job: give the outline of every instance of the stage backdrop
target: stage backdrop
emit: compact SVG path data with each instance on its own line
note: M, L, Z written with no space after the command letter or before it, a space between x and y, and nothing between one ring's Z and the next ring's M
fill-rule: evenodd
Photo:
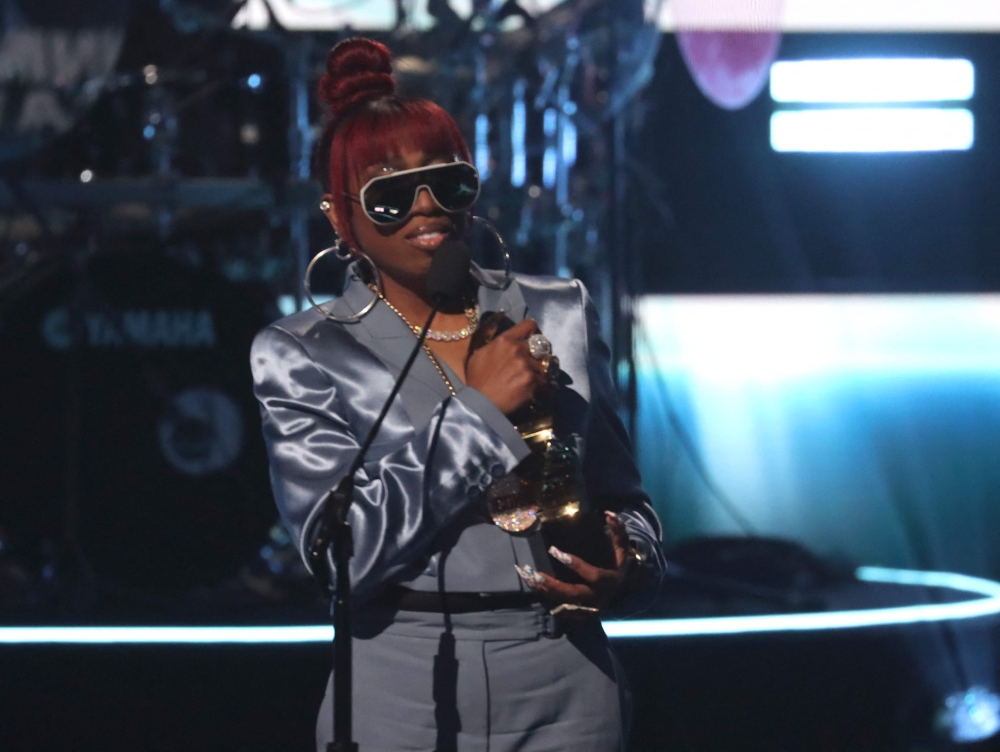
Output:
M859 563L944 569L1000 577L1000 295L917 295L647 296L638 307L637 350L640 404L637 441L644 478L672 542L694 535L736 532L741 529L794 539L822 554L842 555Z

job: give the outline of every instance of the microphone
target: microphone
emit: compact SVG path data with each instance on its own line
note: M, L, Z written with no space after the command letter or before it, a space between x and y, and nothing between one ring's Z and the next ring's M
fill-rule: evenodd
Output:
M423 345L432 320L442 306L458 300L467 282L471 260L468 246L462 241L448 239L441 243L432 259L427 278L427 292L433 303L430 314L415 344L379 414L369 431L340 486L328 495L319 530L310 551L310 559L313 566L313 573L325 587L329 584L329 573L323 559L330 542L330 535L334 522L330 515L336 514L345 522L350 499L341 498L339 504L331 504L341 487L348 483L352 488L354 475L362 466L366 454L378 432L389 409ZM336 512L331 507L344 507Z
M436 309L458 300L467 282L471 263L469 247L462 241L449 239L441 243L432 260L427 279L427 288L428 294Z
M442 306L458 302L469 278L470 254L467 246L463 241L449 239L442 242L433 256L427 277L427 292L432 302L432 308L414 346L380 412L361 445L346 474L336 488L326 496L318 530L309 552L313 574L327 590L330 584L330 572L325 559L332 545L336 577L336 587L332 602L334 633L333 741L327 746L328 752L358 752L352 740L352 657L350 613L350 594L351 588L349 562L353 554L353 542L348 513L352 500L355 474L361 467L367 452L378 432L389 409L423 345L434 317Z

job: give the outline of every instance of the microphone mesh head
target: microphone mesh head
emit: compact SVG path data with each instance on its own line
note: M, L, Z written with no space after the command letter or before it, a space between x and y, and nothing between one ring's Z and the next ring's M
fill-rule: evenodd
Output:
M456 300L460 297L468 280L471 259L468 246L462 241L449 239L441 243L432 260L428 275L427 284L428 294L432 301L441 304Z

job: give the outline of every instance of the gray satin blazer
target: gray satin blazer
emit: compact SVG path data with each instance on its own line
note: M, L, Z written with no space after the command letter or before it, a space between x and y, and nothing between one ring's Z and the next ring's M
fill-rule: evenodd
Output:
M525 589L513 565L528 564L549 571L538 536L512 536L497 528L484 513L483 490L528 455L529 449L508 419L481 392L467 386L442 363L458 393L454 398L428 357L419 354L359 473L350 515L356 549L351 568L355 596L362 601L375 595L383 583L396 582L414 589L474 592L511 592ZM414 335L395 313L380 302L356 324L338 324L312 309L286 317L260 331L252 345L251 360L256 396L260 402L274 494L283 520L305 557L318 523L321 501L338 484L371 426L414 344ZM515 321L531 316L550 340L570 383L560 389L555 414L557 434L577 445L587 494L618 511L651 570L650 596L663 571L659 523L643 490L627 437L616 411L607 346L600 340L597 313L580 281L517 275L504 291L479 287L481 311L504 311ZM352 271L341 297L328 304L340 316L358 311L370 300L371 292ZM502 274L475 269L480 276L499 281Z

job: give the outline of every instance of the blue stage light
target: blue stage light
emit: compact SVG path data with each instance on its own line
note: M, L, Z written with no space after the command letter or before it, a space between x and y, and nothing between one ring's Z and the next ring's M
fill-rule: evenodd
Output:
M524 97L526 87L524 80L519 80L514 87L514 101L511 120L511 143L512 147L511 184L515 187L522 187L526 180L527 163L526 156L526 146L527 112Z
M554 187L556 183L557 173L557 155L555 147L547 147L544 152L543 157L543 184L546 188L550 189Z
M957 743L970 743L982 741L995 735L1000 729L1000 697L982 686L975 686L963 692L955 693L946 698L944 706L939 715L939 721L948 734L951 740Z
M248 75L247 82L247 86L251 89L258 89L262 84L262 78L260 74L255 73Z
M488 141L490 127L489 118L484 112L477 116L475 123L475 159L476 167L480 174L482 180L486 180L489 176L490 149Z
M156 130L154 126L148 123L143 129L143 137L147 140L151 140L155 137Z
M569 167L574 166L577 158L578 142L578 133L575 125L568 117L563 125L563 129L561 139L561 149L563 162Z
M945 572L926 572L863 566L856 571L858 580L924 587L942 587L983 596L962 601L877 609L729 617L605 621L603 625L608 637L615 639L658 638L689 636L801 631L817 631L947 621L1000 615L1000 583L980 578ZM0 644L286 644L328 642L333 638L331 625L303 625L299 626L116 627L0 627ZM986 718L987 699L974 714L977 719Z
M556 109L552 108L549 108L544 111L543 118L543 131L545 136L551 137L556 134L558 121L558 113Z
M974 117L967 109L917 108L853 108L849 109L822 109L774 112L771 121L771 144L774 150L780 152L879 153L908 152L959 151L971 149L974 142Z
M780 61L772 65L770 75L770 92L774 101L785 103L875 103L965 101L972 98L975 87L974 65L967 59L915 58L857 58L843 59Z

